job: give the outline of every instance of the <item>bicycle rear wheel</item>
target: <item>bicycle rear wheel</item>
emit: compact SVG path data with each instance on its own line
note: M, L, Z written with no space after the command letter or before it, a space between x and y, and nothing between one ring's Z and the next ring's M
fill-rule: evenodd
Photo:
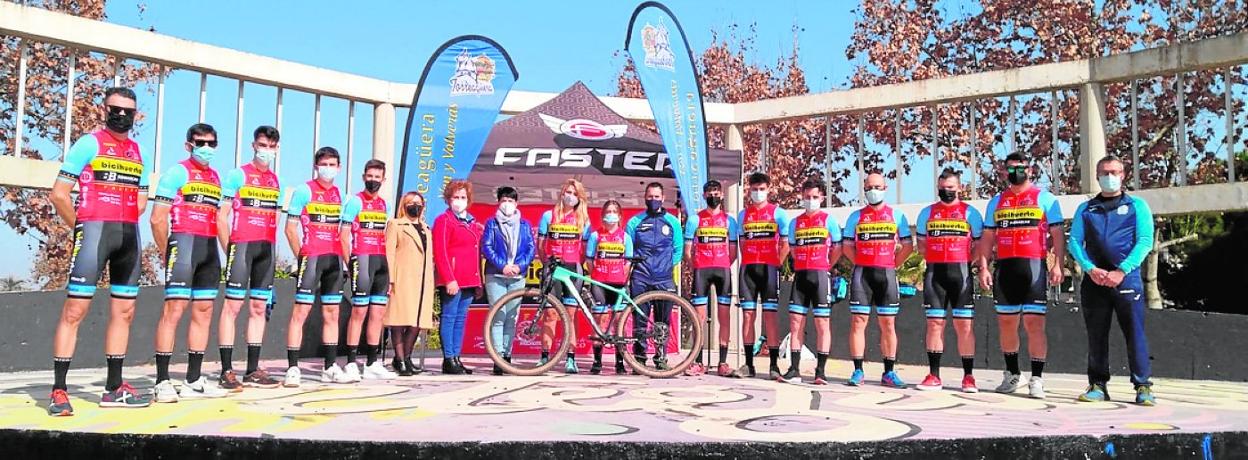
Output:
M553 368L568 351L573 343L568 332L571 318L566 309L555 296L548 294L543 298L539 289L519 289L509 292L492 304L484 322L485 347L491 360L507 374L523 376L534 376L543 374ZM545 363L541 361L540 352L543 348L541 338L543 327L554 331L549 358ZM520 305L515 307L512 315L504 308L508 303L519 300ZM497 341L494 333L496 327L500 333ZM507 331L513 332L508 336Z
M624 347L624 360L636 373L654 378L669 378L680 374L692 364L700 352L704 342L703 329L696 311L687 300L668 291L649 291L632 299L640 307L649 306L650 313L644 317L632 307L617 317L612 328L617 334L617 347ZM665 304L670 306L670 313L664 317L662 310ZM647 359L649 355L656 359Z

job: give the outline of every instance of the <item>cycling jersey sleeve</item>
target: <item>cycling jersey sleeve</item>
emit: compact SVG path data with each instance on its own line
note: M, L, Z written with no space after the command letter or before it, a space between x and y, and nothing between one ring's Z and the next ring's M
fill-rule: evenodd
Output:
M136 146L139 151L140 160L143 166L141 169L139 180L138 187L141 192L148 190L150 183L150 170L156 166L152 159L147 157L144 153L142 148Z
M357 196L353 196L341 207L340 222L343 224L349 225L355 221L362 208L362 200Z
M735 218L731 216L728 216L728 223L729 241L736 243L739 239L740 230L739 221Z
M631 236L627 234L624 235L625 252L624 257L630 259L634 257L633 240Z
M777 223L777 227L781 233L780 236L784 237L788 236L790 230L789 225L790 219L787 212L781 207L777 206L775 209L775 222Z
M908 220L905 214L899 210L894 208L893 210L894 220L897 224L898 237L908 239L911 237L911 232Z
M996 195L991 198L986 207L983 224L985 229L996 229L996 224L994 215L999 202L1000 195Z
M94 135L88 134L78 139L71 147L68 153L65 155L63 164L58 174L58 180L74 183L98 153L98 141Z
M673 259L672 264L675 265L679 264L683 258L684 237L682 239L682 227L678 217L670 213L666 213L663 217L672 229L673 253Z
M856 230L860 217L860 210L855 210L850 215L842 232L843 239L846 240L852 241L856 239Z
M245 179L245 175L241 168L237 168L232 170L223 178L221 191L222 195L223 203L234 198L237 194L240 188L244 185Z
M550 224L553 218L553 211L548 210L543 213L539 221L538 234L539 236L544 237L548 234Z
M920 237L927 237L927 232L926 228L929 219L932 206L929 206L922 209L917 218L916 223L916 234ZM972 207L967 209L973 209ZM969 211L968 216L969 218Z
M156 189L155 200L157 204L171 204L176 197L180 189L185 186L189 178L186 168L182 164L177 164L170 168L161 176Z
M586 239L585 250L585 256L590 259L595 258L596 254L598 238L599 234L595 231L590 233L588 238Z
M306 184L302 184L294 189L287 211L287 214L292 217L300 217L303 213L304 209L311 199L311 193L310 189Z
M970 227L972 239L977 239L981 238L984 226L983 218L979 211L972 206L967 206L967 221Z
M1060 205L1055 196L1048 192L1041 192L1038 197L1038 204L1044 211L1046 220L1048 225L1060 225L1064 223L1064 219Z
M695 238L698 225L699 225L699 216L696 214L692 214L688 216L686 224L684 230L684 238L687 240L691 240Z
M1127 257L1118 267L1125 273L1130 273L1140 267L1153 247L1154 241L1154 223L1151 208L1142 198L1131 196L1135 208L1136 226L1135 234L1136 238L1135 245Z
M794 245L797 244L796 233L796 228L797 219L793 219L789 221L789 226L787 229L787 240L790 245Z
M829 237L833 243L837 243L841 242L842 238L841 230L835 219L830 216L826 220L826 225Z
M1072 217L1072 222L1067 249L1068 253L1082 269L1085 273L1091 271L1095 266L1088 256L1084 246L1085 242L1085 230L1082 217L1087 208L1087 201L1080 204Z

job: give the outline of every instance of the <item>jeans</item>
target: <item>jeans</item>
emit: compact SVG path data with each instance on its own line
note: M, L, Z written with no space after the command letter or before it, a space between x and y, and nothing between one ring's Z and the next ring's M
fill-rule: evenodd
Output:
M521 299L517 298L504 305L502 315L495 316L491 329L491 336L497 350L504 356L510 357L514 338L516 323ZM485 289L488 300L491 305L498 299L513 290L524 289L526 279L522 277L511 278L500 275L488 275L485 281Z
M640 312L633 310L633 333L635 338L646 334L653 303L653 314L654 322L669 325L673 306L670 302L662 301L655 301L637 305ZM673 280L669 279L656 282L648 282L634 278L631 282L629 295L635 297L645 292L653 290L664 290L675 292L675 285ZM634 355L644 359L647 343L639 341L634 344ZM654 343L656 360L666 355L666 343L662 344ZM672 331L668 340L676 336L676 331Z
M1137 272L1124 278L1123 282L1114 289L1097 285L1085 276L1081 288L1081 307L1088 333L1088 379L1090 384L1106 384L1110 378L1108 341L1113 315L1117 315L1120 328L1126 340L1131 382L1136 386L1150 386L1151 366L1147 340L1144 327L1145 303L1142 280Z
M460 356L462 349L465 325L468 308L475 296L476 288L463 288L455 295L448 295L443 287L438 289L441 303L440 332L444 358L454 358Z

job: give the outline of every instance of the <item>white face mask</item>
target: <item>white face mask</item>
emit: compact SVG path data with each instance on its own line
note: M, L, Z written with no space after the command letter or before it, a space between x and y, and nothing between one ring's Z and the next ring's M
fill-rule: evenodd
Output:
M805 199L802 204L805 210L812 211L820 209L823 201L822 199Z
M463 214L467 208L468 204L466 199L452 199L450 206L453 212L457 214Z
M255 153L255 158L261 163L265 165L271 165L277 155L276 150L257 150Z
M751 191L750 196L752 201L759 204L767 202L768 198L768 191L764 190L754 190L756 191Z
M1119 176L1110 174L1098 176L1098 182L1102 190L1109 193L1116 193L1121 190L1122 180Z
M564 206L575 206L580 202L577 196L573 194L569 194L565 193L562 198Z
M883 202L885 197L885 190L872 189L865 191L865 197L869 205L875 205L879 204Z
M339 167L329 166L317 166L317 173L319 178L328 181L333 181L339 171Z
M517 203L508 201L510 202L504 202L499 205L499 209L501 210L503 214L509 216L515 214L517 207Z

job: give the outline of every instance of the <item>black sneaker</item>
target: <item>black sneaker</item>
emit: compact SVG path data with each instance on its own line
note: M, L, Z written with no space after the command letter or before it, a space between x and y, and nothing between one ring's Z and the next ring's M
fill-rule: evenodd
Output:
M802 383L801 375L798 369L790 367L780 380L781 382L794 384L798 384Z
M589 371L590 375L597 375L601 374L602 364L600 361L593 362Z
M769 379L776 381L783 381L782 377L783 377L778 367L779 366L771 366L769 372Z
M627 373L627 370L625 366L622 362L617 362L615 365L615 373L618 375L622 375Z

